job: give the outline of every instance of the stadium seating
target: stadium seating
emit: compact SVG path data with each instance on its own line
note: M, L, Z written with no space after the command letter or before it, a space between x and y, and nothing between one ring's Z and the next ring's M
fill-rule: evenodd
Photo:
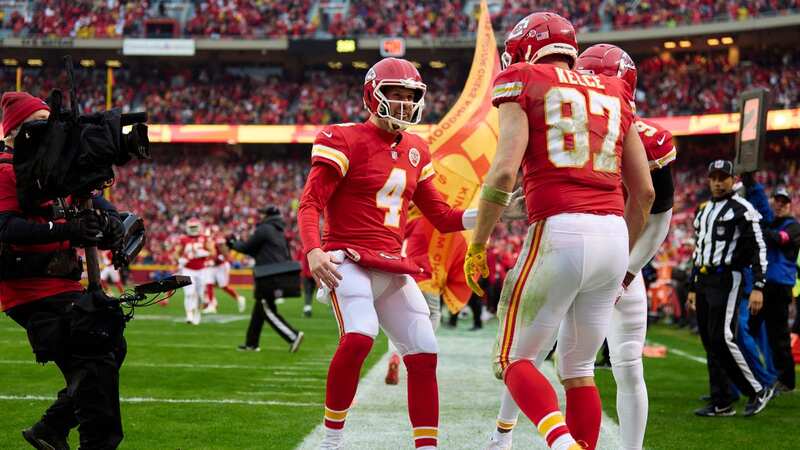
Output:
M400 35L410 37L425 37L458 36L475 30L477 1L467 0L393 0L376 9L371 1L359 0L349 1L349 8L330 7L345 3L305 0L288 2L232 0L195 2L184 1L114 2L47 0L5 2L12 6L0 7L0 32L16 36L46 36L92 38L128 36L140 37L145 34L145 20L168 18L178 23L183 36L220 38L224 37L260 38L371 35ZM756 16L780 13L799 8L798 0L726 1L704 0L692 2L685 0L620 0L604 3L604 9L597 8L596 3L588 0L528 0L524 1L490 0L489 5L496 31L505 32L531 11L552 10L570 18L579 31L637 28L706 23L710 21L743 20Z
M115 70L113 105L148 110L152 123L247 124L322 124L363 120L366 116L361 101L362 72L309 70L303 74L304 80L292 81L258 68L238 67L190 69L186 68L128 67ZM648 117L727 112L736 110L736 93L754 87L766 87L775 93L771 103L776 109L800 107L800 63L791 53L777 51L754 54L736 66L729 64L725 54L686 53L666 56L655 56L639 62L639 80L637 98L639 113ZM423 123L437 123L454 103L463 87L463 73L456 66L438 70L423 70L423 77L429 86ZM81 98L84 111L89 112L105 106L105 70L80 68L77 77L81 84ZM55 86L66 86L66 78L56 67L41 69L25 68L22 87L43 98ZM0 68L0 89L13 89L15 77L13 68Z
M115 71L115 87L113 93L113 105L133 110L148 110L151 123L246 124L321 124L360 121L366 118L361 98L363 72L307 72L305 82L291 82L274 75L242 71L230 66L225 70L206 67L199 70L148 67L144 69L122 69ZM445 69L422 73L429 87L429 93L426 97L425 123L437 123L455 101L463 86L463 76ZM80 87L82 109L87 113L105 108L106 70L79 68L76 74ZM33 94L44 98L55 87L65 88L67 84L66 76L57 68L50 67L43 69L25 69L23 86ZM0 91L13 90L15 83L14 69L0 68Z
M767 87L773 93L772 106L776 109L797 107L800 100L800 63L790 52L766 51L747 56L750 60L731 66L725 53L710 54L688 53L652 57L638 62L639 76L637 106L643 115L652 117L706 113L730 112L736 110L738 93L756 87Z

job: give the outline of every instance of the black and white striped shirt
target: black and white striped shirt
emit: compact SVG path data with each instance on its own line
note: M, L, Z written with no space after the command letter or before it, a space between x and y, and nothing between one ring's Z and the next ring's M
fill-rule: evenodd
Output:
M694 225L696 236L695 248L693 256L694 267L698 270L703 267L712 268L724 267L734 270L740 270L750 266L753 274L754 287L761 289L764 285L767 263L767 250L759 223L761 216L747 200L737 194L733 193L727 196L700 204L695 216Z

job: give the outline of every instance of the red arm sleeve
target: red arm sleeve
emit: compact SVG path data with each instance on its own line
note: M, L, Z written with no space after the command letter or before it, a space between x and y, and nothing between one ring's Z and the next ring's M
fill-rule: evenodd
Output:
M429 178L420 182L417 187L414 194L413 201L423 214L434 226L439 232L446 233L464 230L463 219L464 210L452 208L444 199L435 187L432 178Z
M337 187L342 177L339 171L335 166L327 164L313 164L302 195L298 211L298 223L300 235L303 245L303 251L304 255L315 248L321 247L319 220L325 205Z

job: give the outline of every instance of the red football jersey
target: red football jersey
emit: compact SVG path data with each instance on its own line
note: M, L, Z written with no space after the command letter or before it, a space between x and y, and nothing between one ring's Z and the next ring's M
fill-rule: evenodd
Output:
M319 246L317 210L323 211L325 225L323 230L321 247L324 251L352 248L390 260L399 259L406 226L409 204L412 200L422 212L440 231L447 232L463 229L462 220L463 210L450 208L433 185L434 170L427 143L418 136L405 132L397 134L387 132L368 121L360 124L342 124L325 127L318 136L312 148L312 169L302 197L298 215L305 253Z
M523 161L523 179L529 223L562 213L623 214L624 208L621 179L622 142L634 119L630 96L622 80L601 75L587 75L560 68L554 65L518 63L501 72L495 81L492 101L495 106L508 102L517 102L527 114L529 125L529 142Z
M214 243L216 254L214 261L214 265L222 265L228 262L227 247L226 241L225 237L220 235L214 239Z
M671 133L653 121L637 117L635 123L647 155L650 170L655 170L665 167L676 159L677 153Z
M207 236L191 236L185 235L180 238L179 243L183 248L182 255L180 255L188 260L185 266L187 269L198 270L205 268L210 254L207 248Z
M396 254L400 252L406 226L408 205L414 196L418 183L430 180L434 172L427 143L414 134L403 132L399 143L395 145L396 135L383 130L369 122L355 124L345 124L326 127L318 136L312 149L312 164L327 164L336 166L343 178L325 208L325 224L322 237L324 250L340 249L353 246Z

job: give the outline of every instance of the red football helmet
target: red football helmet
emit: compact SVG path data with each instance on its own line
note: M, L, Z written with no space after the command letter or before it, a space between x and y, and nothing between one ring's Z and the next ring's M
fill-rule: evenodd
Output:
M630 89L632 95L635 91L637 83L637 69L631 57L623 50L615 45L607 44L597 44L590 47L580 54L576 62L575 69L579 71L610 76L619 78L626 82Z
M200 220L193 218L187 221L185 226L186 228L186 234L189 236L199 236L202 231L202 224Z
M529 15L518 22L508 35L505 42L505 50L501 58L503 69L514 63L523 62L534 63L542 57L553 54L562 54L570 57L571 61L570 67L574 66L578 53L578 46L575 31L571 23L566 19L557 14L550 12L538 12Z
M378 117L385 119L397 130L402 130L411 125L418 124L421 120L424 107L424 98L427 88L415 66L407 60L395 58L385 58L374 65L369 70L365 78L363 97L365 108ZM381 89L387 86L397 86L415 90L414 102L405 102L397 100L389 100ZM391 115L391 104L400 104L400 118ZM410 120L403 120L405 108L411 107Z

